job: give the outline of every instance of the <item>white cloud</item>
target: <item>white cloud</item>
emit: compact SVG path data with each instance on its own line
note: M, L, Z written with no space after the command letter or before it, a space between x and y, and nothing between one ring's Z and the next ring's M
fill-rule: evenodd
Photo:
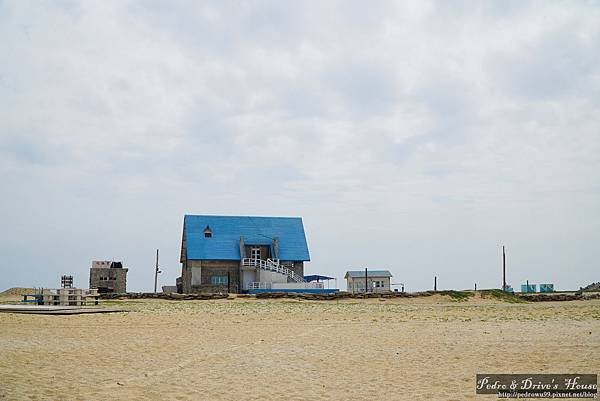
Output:
M161 247L169 268L164 279L172 282L178 273L177 250L183 212L304 215L313 257L312 270L340 276L346 268L363 264L390 268L414 288L427 287L434 271L452 287L497 285L497 247L504 240L514 253L514 280L555 280L558 287L573 287L592 280L598 253L595 246L600 227L600 118L600 9L593 3L504 2L474 3L417 2L403 3L286 3L100 2L46 3L16 1L0 3L0 179L7 195L2 200L4 271L19 263L27 265L5 285L21 284L30 275L46 285L68 269L84 284L90 258L123 257L132 267L132 286L137 289L151 285L146 266L152 263L153 247Z

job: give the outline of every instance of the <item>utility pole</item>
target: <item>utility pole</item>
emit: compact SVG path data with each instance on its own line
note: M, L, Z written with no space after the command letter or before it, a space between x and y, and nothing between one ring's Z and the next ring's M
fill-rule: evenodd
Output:
M437 276L434 276L434 291L437 291Z
M157 277L159 273L161 273L159 269L159 249L157 249L156 252L156 262L155 269L154 288L154 293L157 293Z
M502 290L505 291L507 290L506 279L506 261L505 248L503 245L502 249L503 253L503 283Z

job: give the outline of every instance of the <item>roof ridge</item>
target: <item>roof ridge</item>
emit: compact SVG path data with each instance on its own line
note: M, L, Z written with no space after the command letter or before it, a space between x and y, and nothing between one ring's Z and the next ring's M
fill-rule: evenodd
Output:
M254 215L222 215L200 214L185 214L184 216L185 218L190 217L212 217L235 218L255 218L278 219L302 219L302 216L268 216L260 215L262 216Z

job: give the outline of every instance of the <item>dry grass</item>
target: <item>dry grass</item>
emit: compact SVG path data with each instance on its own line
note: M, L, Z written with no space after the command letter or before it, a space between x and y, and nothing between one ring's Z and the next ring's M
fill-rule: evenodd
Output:
M111 315L46 316L1 314L0 319L0 399L249 399L329 400L368 399L454 400L476 399L474 392L475 374L484 372L513 373L597 373L600 369L600 301L545 303L506 303L492 298L460 297L461 303L440 294L420 299L364 300L317 302L290 300L149 301L114 301L109 304L130 308L131 312Z
M0 303L13 303L22 299L22 294L32 294L36 292L36 288L18 287L14 287L6 290L0 293Z

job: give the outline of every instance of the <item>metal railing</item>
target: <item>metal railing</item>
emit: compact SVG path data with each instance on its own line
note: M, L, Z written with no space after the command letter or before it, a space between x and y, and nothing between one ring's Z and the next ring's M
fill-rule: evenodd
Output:
M248 290L253 289L271 289L271 284L273 283L267 282L250 282L252 283L248 283L247 288Z
M291 278L295 282L304 282L303 276L296 274L293 270L289 269L281 264L278 259L269 259L265 260L252 258L242 258L242 266L256 267L267 271L271 271L283 274Z
M275 289L283 289L291 291L294 289L324 289L324 284L319 282L301 283L294 283L297 284L303 284L303 287L291 285L293 283L288 283L286 288L286 284L282 283L262 282L251 282L247 284L245 289L249 290L254 289L264 289L268 290Z

